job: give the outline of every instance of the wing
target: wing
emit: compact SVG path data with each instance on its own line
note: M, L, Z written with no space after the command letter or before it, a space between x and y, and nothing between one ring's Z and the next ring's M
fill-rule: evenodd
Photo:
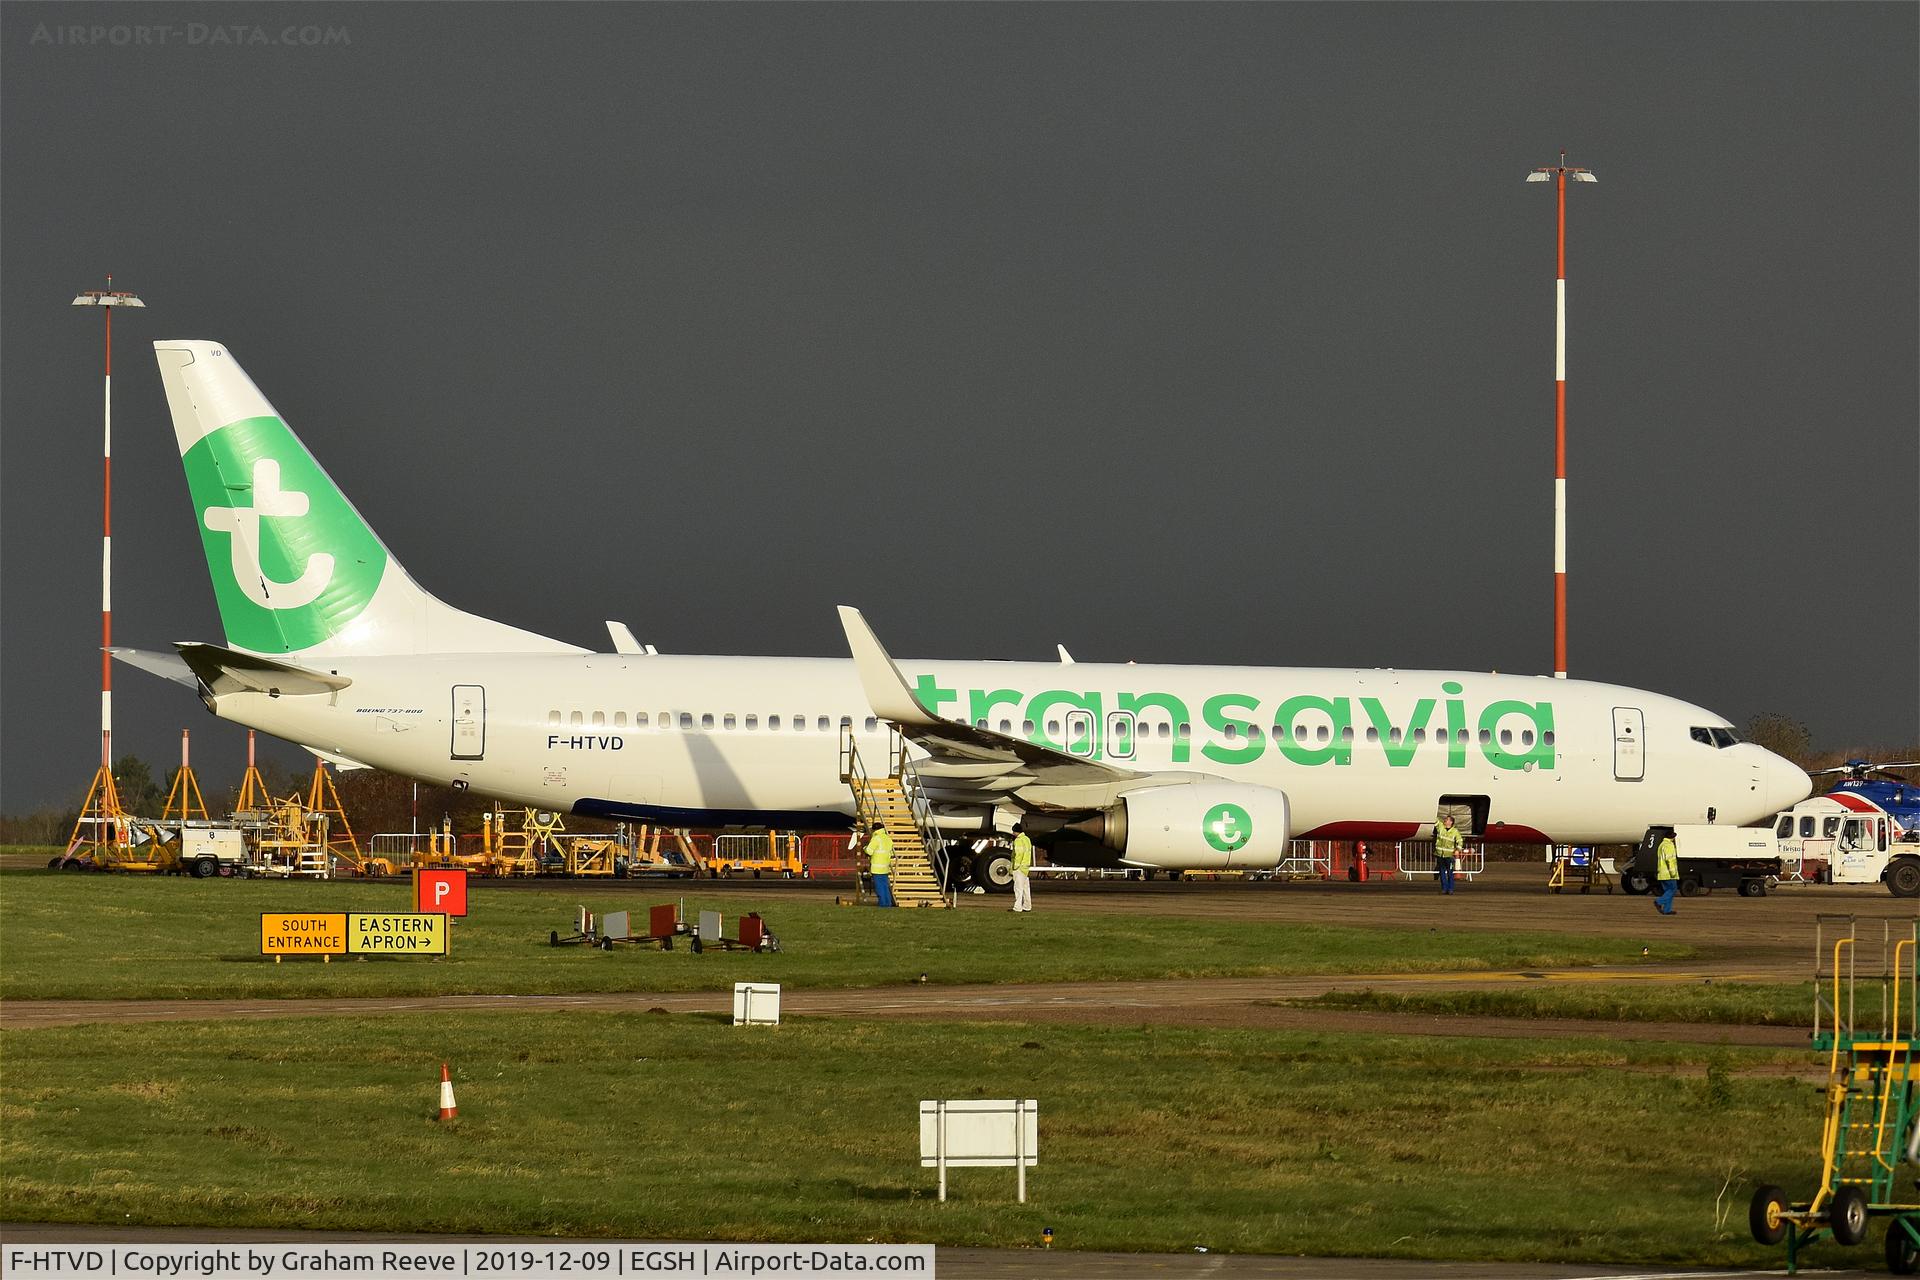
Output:
M1148 777L1142 773L1075 756L1055 748L934 715L923 706L858 609L840 605L839 612L855 667L874 715L895 724L909 741L928 753L929 759L917 762L914 769L924 787L945 799L972 798L982 802L1029 788L1046 791L1084 788L1101 792Z

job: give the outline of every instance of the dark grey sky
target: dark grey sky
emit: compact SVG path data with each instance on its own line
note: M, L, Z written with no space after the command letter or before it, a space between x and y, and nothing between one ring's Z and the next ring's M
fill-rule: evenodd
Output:
M859 603L896 653L1043 659L1062 640L1082 659L1550 670L1553 191L1521 180L1564 146L1602 182L1570 194L1571 669L1747 715L1770 708L1802 717L1828 747L1920 738L1916 7L1910 4L272 6L10 5L1 20L4 661L4 806L75 800L95 760L99 320L66 304L110 270L152 308L118 329L115 639L145 646L220 634L150 349L156 336L224 340L419 580L454 603L597 648L610 615L669 652L841 654L833 603ZM119 670L119 746L164 763L188 724L208 783L231 784L244 739L174 686ZM308 48L289 24L344 29L348 41Z

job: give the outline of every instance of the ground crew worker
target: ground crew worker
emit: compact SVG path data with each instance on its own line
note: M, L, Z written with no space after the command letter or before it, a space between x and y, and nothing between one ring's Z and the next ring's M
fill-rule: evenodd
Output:
M1435 852L1440 890L1443 894L1451 895L1454 891L1455 860L1461 853L1464 843L1464 836L1456 827L1451 813L1442 816L1435 832Z
M1663 835L1657 847L1655 877L1661 887L1655 901L1661 914L1675 914L1673 902L1679 883L1676 845L1672 833L1668 832Z
M890 884L890 873L893 848L890 834L883 825L871 830L866 842L869 874L873 882L877 906L891 908L895 906Z
M1034 848L1030 837L1025 833L1023 825L1015 824L1012 851L1012 871L1015 900L1010 910L1014 912L1032 912L1029 872L1033 864Z

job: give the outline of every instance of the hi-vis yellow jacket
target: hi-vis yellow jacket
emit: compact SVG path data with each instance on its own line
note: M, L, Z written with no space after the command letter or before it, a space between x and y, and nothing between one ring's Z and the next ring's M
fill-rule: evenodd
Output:
M1464 836L1457 827L1439 826L1435 832L1435 853L1438 858L1453 858L1458 856L1464 844Z
M1657 848L1656 863L1656 880L1675 880L1679 878L1676 844L1670 835L1662 838Z
M1023 831L1014 838L1012 849L1012 865L1014 870L1022 872L1029 871L1033 864L1034 852L1033 842Z
M875 875L890 874L893 847L890 833L883 827L878 827L871 833L866 846L869 860L869 873Z

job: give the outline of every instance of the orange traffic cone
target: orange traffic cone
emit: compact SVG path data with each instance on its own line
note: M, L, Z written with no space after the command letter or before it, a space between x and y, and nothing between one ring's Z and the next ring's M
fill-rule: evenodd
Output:
M453 1089L447 1065L444 1061L442 1067L442 1077L440 1089L440 1105L439 1118L442 1122L457 1118L457 1108Z

